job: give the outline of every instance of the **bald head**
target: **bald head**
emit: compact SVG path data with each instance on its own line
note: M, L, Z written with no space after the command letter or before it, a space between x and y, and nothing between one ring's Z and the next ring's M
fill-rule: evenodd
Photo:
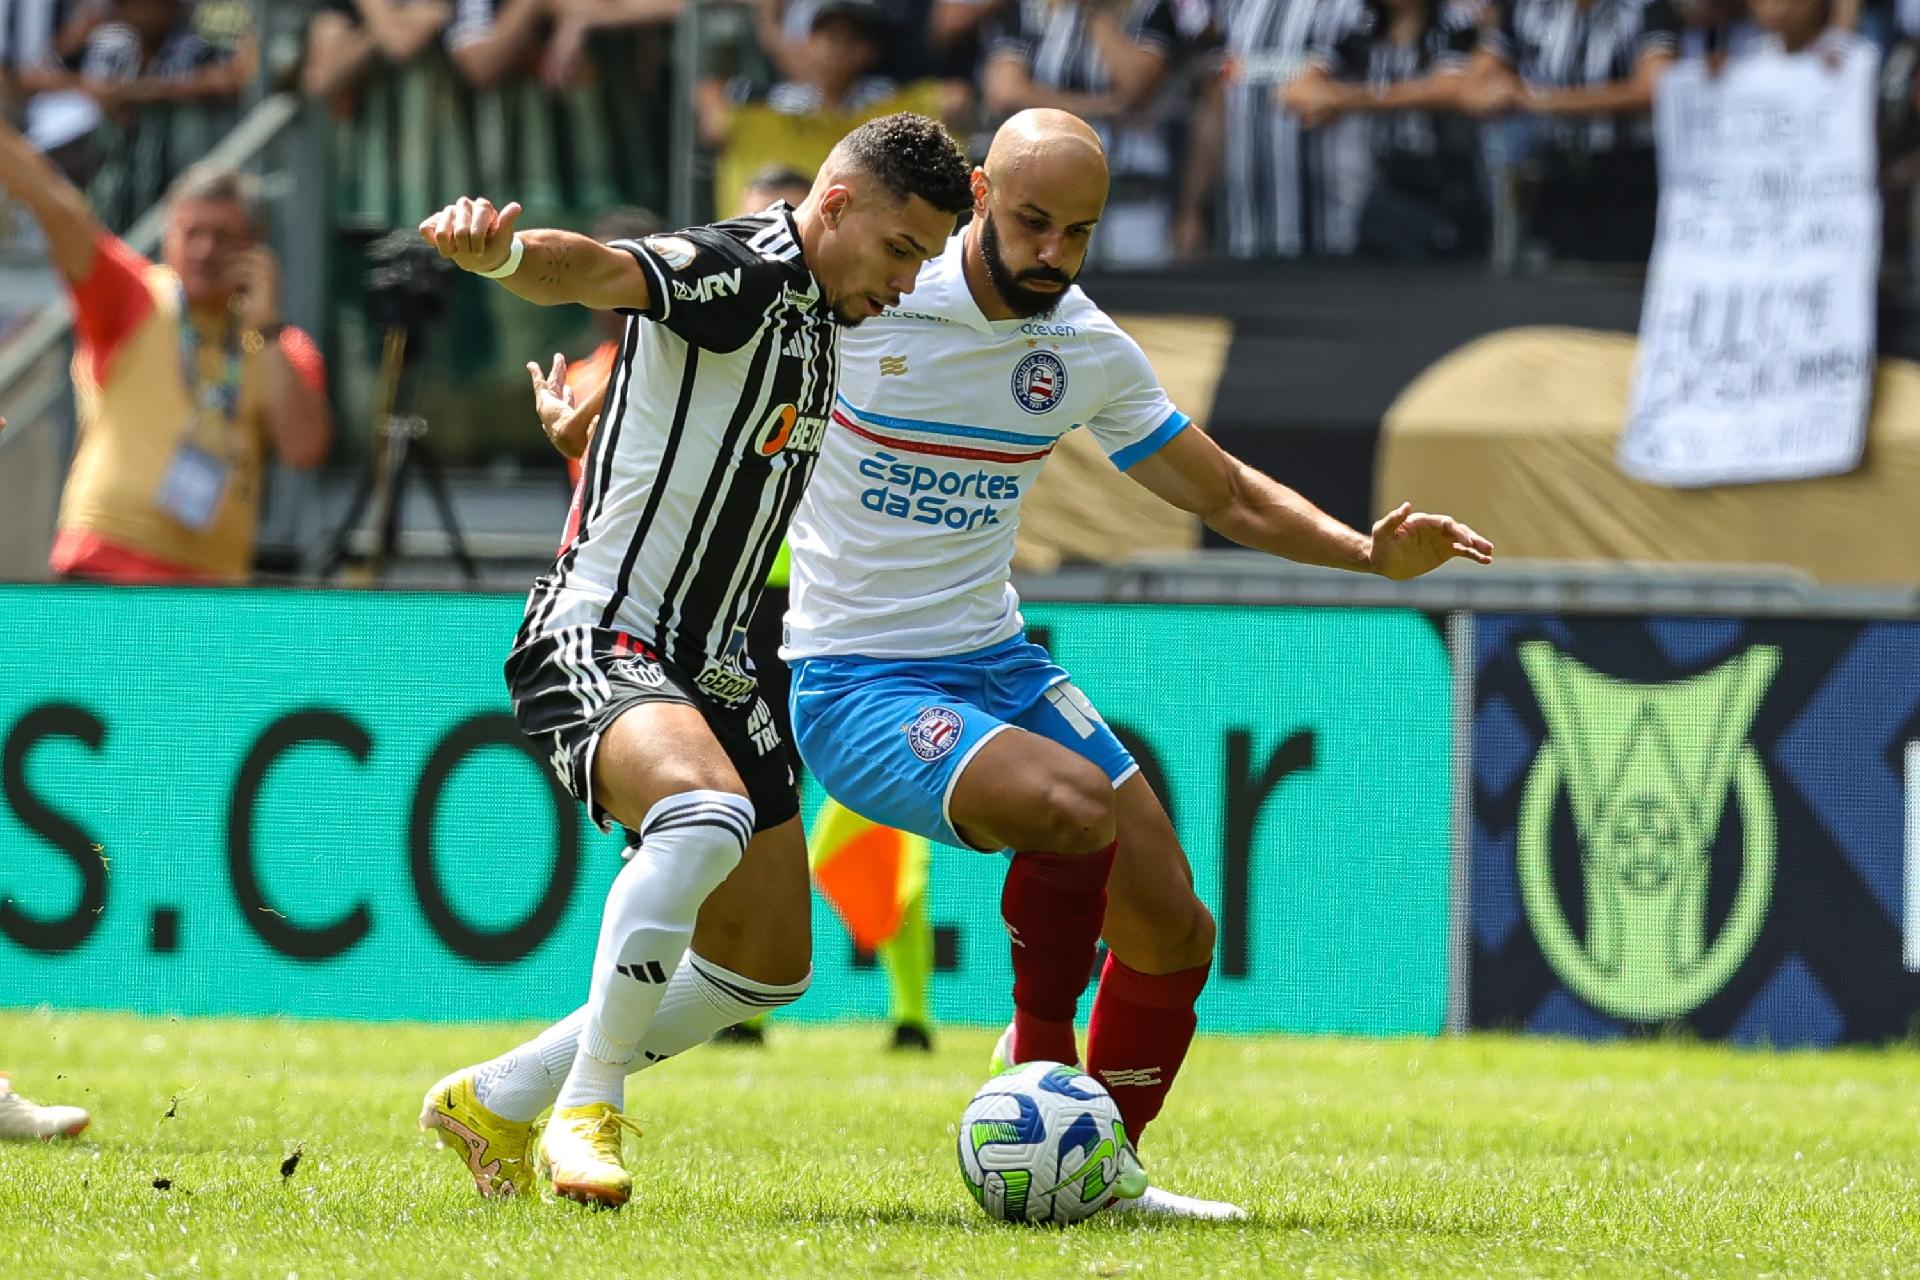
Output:
M1028 175L1077 197L1093 187L1103 200L1108 182L1107 158L1098 137L1086 122L1074 114L1058 109L1037 108L1021 111L1008 119L994 135L984 166L992 182L1010 181L1017 175Z
M1102 214L1108 194L1109 172L1104 149L1094 130L1078 116L1056 109L1032 109L1015 114L995 134L984 166L973 175L978 216L968 230L968 256L992 288L975 296L990 319L1045 316L1061 303L1085 261L1093 231Z

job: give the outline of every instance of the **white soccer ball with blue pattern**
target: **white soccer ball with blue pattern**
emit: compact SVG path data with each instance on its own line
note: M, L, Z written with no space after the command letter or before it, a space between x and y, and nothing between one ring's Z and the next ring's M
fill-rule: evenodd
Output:
M958 1138L959 1165L972 1196L991 1217L1007 1222L1065 1225L1085 1220L1106 1207L1114 1197L1127 1137L1115 1103L1099 1081L1075 1068L1052 1062L1029 1062L992 1078L979 1090L961 1116Z

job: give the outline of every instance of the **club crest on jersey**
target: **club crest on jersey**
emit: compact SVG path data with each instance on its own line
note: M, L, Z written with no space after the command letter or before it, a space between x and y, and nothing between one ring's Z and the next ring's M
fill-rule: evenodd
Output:
M1064 397L1068 379L1064 363L1057 355L1049 351L1035 350L1024 356L1015 368L1012 379L1012 394L1019 406L1027 412L1037 414L1053 409Z
M963 722L957 713L942 707L930 707L921 711L917 718L905 728L911 750L923 761L934 761L949 753L959 743Z
M665 672L658 663L649 656L640 653L629 657L618 659L609 665L608 672L610 678L645 688L660 688L666 686Z
M823 416L800 414L795 404L783 404L776 409L757 437L755 447L757 452L764 457L772 457L784 451L803 453L817 453L824 438L827 421Z
M684 271L696 258L697 250L694 244L684 237L671 235L655 235L644 239L645 245L657 255L674 271Z

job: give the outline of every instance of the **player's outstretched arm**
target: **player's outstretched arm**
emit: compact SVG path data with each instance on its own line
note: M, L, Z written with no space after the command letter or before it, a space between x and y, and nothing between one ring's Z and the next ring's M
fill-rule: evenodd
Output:
M1199 429L1180 430L1165 446L1135 464L1127 474L1167 502L1198 515L1212 530L1242 545L1297 562L1375 573L1398 580L1416 577L1455 557L1490 564L1493 544L1451 517L1416 512L1406 503L1374 524L1371 534L1361 533L1322 511L1303 496L1229 455Z
M540 305L578 304L602 310L645 310L651 300L644 271L632 255L576 233L550 229L519 231L515 228L523 208L515 201L497 211L487 199L462 198L419 224L420 235L463 270L496 278L514 294Z

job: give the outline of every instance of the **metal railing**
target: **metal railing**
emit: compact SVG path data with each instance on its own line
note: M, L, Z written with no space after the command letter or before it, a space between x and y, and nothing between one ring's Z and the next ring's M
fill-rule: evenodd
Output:
M1367 575L1295 564L1250 551L1218 549L1203 552L1141 557L1112 565L1068 567L1047 575L1016 575L1016 582L1025 597L1044 600L1270 604L1312 606L1412 608L1434 613L1468 610L1490 612L1620 613L1894 618L1920 617L1920 591L1911 586L1834 586L1821 584L1803 571L1783 565L1684 565L1539 561L1504 562L1490 567L1454 565L1410 582L1392 582Z

